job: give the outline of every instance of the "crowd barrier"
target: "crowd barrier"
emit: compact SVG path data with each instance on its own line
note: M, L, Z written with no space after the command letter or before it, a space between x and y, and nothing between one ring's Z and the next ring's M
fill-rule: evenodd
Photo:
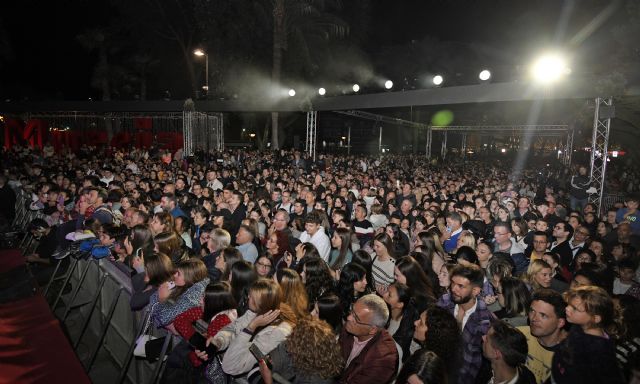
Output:
M602 199L601 207L601 211L602 215L606 215L607 210L612 207L617 203L623 203L625 198L625 194L605 194Z
M132 291L130 276L107 259L96 260L91 258L79 258L76 252L58 263L51 278L42 291L53 313L59 320L74 351L94 383L155 383L159 381L164 367L164 358L172 338L167 336L163 349L161 358L156 362L149 362L134 357L135 340L143 331L147 311L132 312L130 306ZM23 255L34 253L39 241L26 231L31 220L42 216L41 211L30 210L31 194L22 190L16 190L16 216L12 224L13 230L24 234L17 244ZM166 335L166 331L153 329L154 336L161 337Z
M151 363L133 357L135 341L143 331L147 311L132 312L130 306L132 290L130 277L107 258L102 260L76 258L72 255L66 269L59 263L55 272L45 290L50 300L51 309L63 325L72 346L88 374L95 383L154 383L158 381L164 368L163 359L168 349L171 338L167 336L160 361ZM166 335L166 331L154 330L154 336L161 337ZM69 284L73 289L64 290Z

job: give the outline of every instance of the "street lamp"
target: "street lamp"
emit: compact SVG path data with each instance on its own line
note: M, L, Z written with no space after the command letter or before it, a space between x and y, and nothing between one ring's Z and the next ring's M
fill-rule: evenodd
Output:
M205 81L205 85L203 88L207 93L208 96L209 85L208 68L209 68L208 63L208 54L201 49L197 49L193 51L194 55L201 57L202 56L206 57L205 58L205 72L206 76Z

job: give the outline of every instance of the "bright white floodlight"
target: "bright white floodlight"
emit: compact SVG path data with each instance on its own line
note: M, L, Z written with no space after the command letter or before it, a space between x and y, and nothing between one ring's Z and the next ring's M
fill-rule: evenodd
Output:
M554 54L547 54L536 60L532 67L532 75L535 80L542 83L550 83L555 81L569 72L565 60L560 55Z
M387 80L384 85L386 89L391 89L393 86L393 82L391 80Z
M296 91L294 89L290 89L288 92L288 94L291 98L292 97L296 95Z
M486 70L482 70L479 74L479 79L483 81L486 81L490 79L491 77L491 73L490 71L485 69Z
M318 90L318 94L322 96L324 96L326 93L326 89L324 88L319 88Z
M443 77L441 75L437 75L433 77L433 84L437 86L442 84L443 82Z
M357 84L354 84L352 88L354 93L355 91L356 93L359 92L360 88L361 87Z

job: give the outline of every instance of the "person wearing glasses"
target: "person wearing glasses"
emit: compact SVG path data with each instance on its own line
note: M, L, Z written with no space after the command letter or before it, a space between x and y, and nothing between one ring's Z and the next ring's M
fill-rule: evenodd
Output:
M569 263L569 269L573 272L576 268L576 257L586 246L586 242L590 235L589 231L585 226L580 225L576 229L573 236L569 242L569 245L571 249L572 257Z
M532 247L525 252L525 256L528 252L529 253L528 257L532 263L534 260L542 259L547 250L549 245L549 241L546 233L541 231L534 231L532 238Z
M368 294L357 300L348 316L339 340L345 362L345 367L338 382L354 384L365 383L370 384L391 382L395 374L399 361L399 355L394 341L385 328L390 314L386 303L382 298L374 294Z

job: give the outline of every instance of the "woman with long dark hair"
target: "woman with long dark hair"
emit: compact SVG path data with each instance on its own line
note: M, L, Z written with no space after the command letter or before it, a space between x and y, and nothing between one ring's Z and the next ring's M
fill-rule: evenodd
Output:
M352 263L358 264L365 268L367 272L367 284L369 292L375 292L375 285L373 277L372 272L373 261L370 255L365 251L360 249L355 252L352 261Z
M395 381L397 383L410 383L437 384L443 384L454 383L448 379L446 367L447 365L445 361L432 351L421 349L412 355L402 368Z
M256 271L249 262L242 260L235 263L231 266L231 277L230 281L232 294L235 300L238 305L237 310L239 316L242 316L246 311L248 307L248 293L251 286L258 278Z
M386 233L380 233L374 237L373 244L373 248L376 254L373 261L372 272L375 280L376 290L379 294L384 294L389 284L395 281L394 275L395 261L395 256L393 244L391 237Z
M400 226L394 223L389 223L386 227L386 232L391 238L393 246L393 253L395 257L399 257L404 256L409 254L411 246L410 245L409 237L401 230Z
M322 296L317 299L311 312L311 316L318 318L327 322L333 329L336 334L340 334L343 325L342 306L340 299L337 295L330 293Z
M340 276L336 290L343 306L343 320L347 317L351 311L353 305L361 295L368 294L367 289L366 270L358 264L351 263L346 265L340 272Z
M390 285L383 298L389 307L390 311L390 316L387 328L389 333L402 350L402 362L406 361L410 355L410 346L413 338L415 325L413 324L419 315L415 308L409 287L397 281Z
M351 232L349 229L337 227L335 230L331 240L332 249L329 258L328 264L332 271L336 272L343 268L347 264L351 262L353 255L351 248Z
M451 383L457 382L457 378L462 356L462 337L460 329L454 316L448 310L435 306L433 306L421 313L419 318L415 323L414 339L417 343L412 345L411 349L412 351L422 348L436 353L445 363L448 381Z
M409 287L411 296L414 299L416 307L419 311L425 310L428 305L435 303L437 297L431 282L416 260L410 256L405 256L397 260L394 270L395 281L405 284Z
M301 276L305 286L309 303L315 303L319 297L335 291L335 281L332 276L326 263L320 258L310 258L303 264ZM312 310L311 306L308 310Z

